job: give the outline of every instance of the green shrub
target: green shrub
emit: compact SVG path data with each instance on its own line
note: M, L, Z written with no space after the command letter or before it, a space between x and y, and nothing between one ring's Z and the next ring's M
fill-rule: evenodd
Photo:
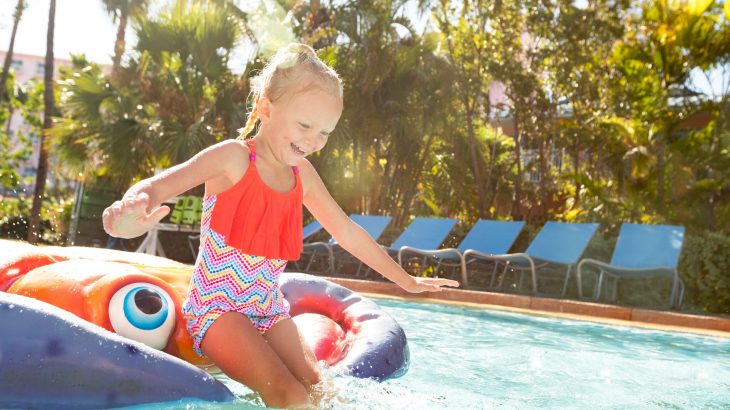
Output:
M688 231L685 235L679 266L679 273L686 286L683 304L680 311L699 313L730 313L730 238L720 233L704 231ZM669 296L671 292L671 280L662 278L622 278L618 284L616 303L620 305L663 310L669 309ZM609 262L616 238L612 236L596 235L584 256ZM615 283L609 279L602 288L601 301L607 301ZM584 293L595 285L595 275L584 275ZM568 297L575 297L570 291Z
M680 273L687 287L684 310L693 310L711 313L730 313L730 237L721 233L705 231L694 231L686 233L680 264Z
M52 197L43 201L41 212L41 243L60 245L64 244L73 207L73 198L56 198ZM4 198L0 204L0 237L19 240L26 240L29 226L29 216L32 204L31 198L20 197L22 198Z

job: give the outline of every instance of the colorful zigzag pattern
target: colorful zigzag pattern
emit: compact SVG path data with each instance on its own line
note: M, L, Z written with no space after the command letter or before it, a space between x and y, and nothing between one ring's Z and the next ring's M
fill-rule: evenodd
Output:
M210 217L216 201L216 195L211 195L204 198L201 225L201 245L191 280L189 295L183 306L183 312L187 319L188 330L193 338L195 350L202 356L198 346L206 331L215 320L225 312L236 311L245 314L262 334L282 318L288 317L289 307L277 285L279 276L288 262L282 259L270 259L260 256L248 255L226 244L224 238L210 228Z

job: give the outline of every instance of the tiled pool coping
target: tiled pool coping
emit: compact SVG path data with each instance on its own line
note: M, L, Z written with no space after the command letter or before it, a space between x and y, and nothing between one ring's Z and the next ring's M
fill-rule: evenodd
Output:
M457 289L445 289L440 292L431 292L416 294L409 293L392 283L339 278L325 278L358 293L436 303L443 303L474 307L504 310L561 317L620 325L637 326L657 329L688 332L730 338L730 317L706 316L635 308L570 300Z

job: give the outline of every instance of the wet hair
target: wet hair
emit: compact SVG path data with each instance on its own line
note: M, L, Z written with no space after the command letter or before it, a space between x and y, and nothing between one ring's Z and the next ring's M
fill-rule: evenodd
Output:
M275 102L286 95L291 95L313 89L318 89L337 97L342 98L343 94L342 82L336 71L322 62L310 46L299 43L293 43L277 51L277 52L259 74L251 79L252 93L254 102L246 123L244 127L239 129L240 133L237 139L243 139L254 129L259 116L257 110L258 103L261 97L267 97L271 102Z

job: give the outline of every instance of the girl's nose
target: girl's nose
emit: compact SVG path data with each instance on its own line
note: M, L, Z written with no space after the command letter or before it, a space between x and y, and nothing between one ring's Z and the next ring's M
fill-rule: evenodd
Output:
M309 132L305 134L304 138L304 142L307 146L306 148L309 150L313 150L317 144L317 139L316 132Z

